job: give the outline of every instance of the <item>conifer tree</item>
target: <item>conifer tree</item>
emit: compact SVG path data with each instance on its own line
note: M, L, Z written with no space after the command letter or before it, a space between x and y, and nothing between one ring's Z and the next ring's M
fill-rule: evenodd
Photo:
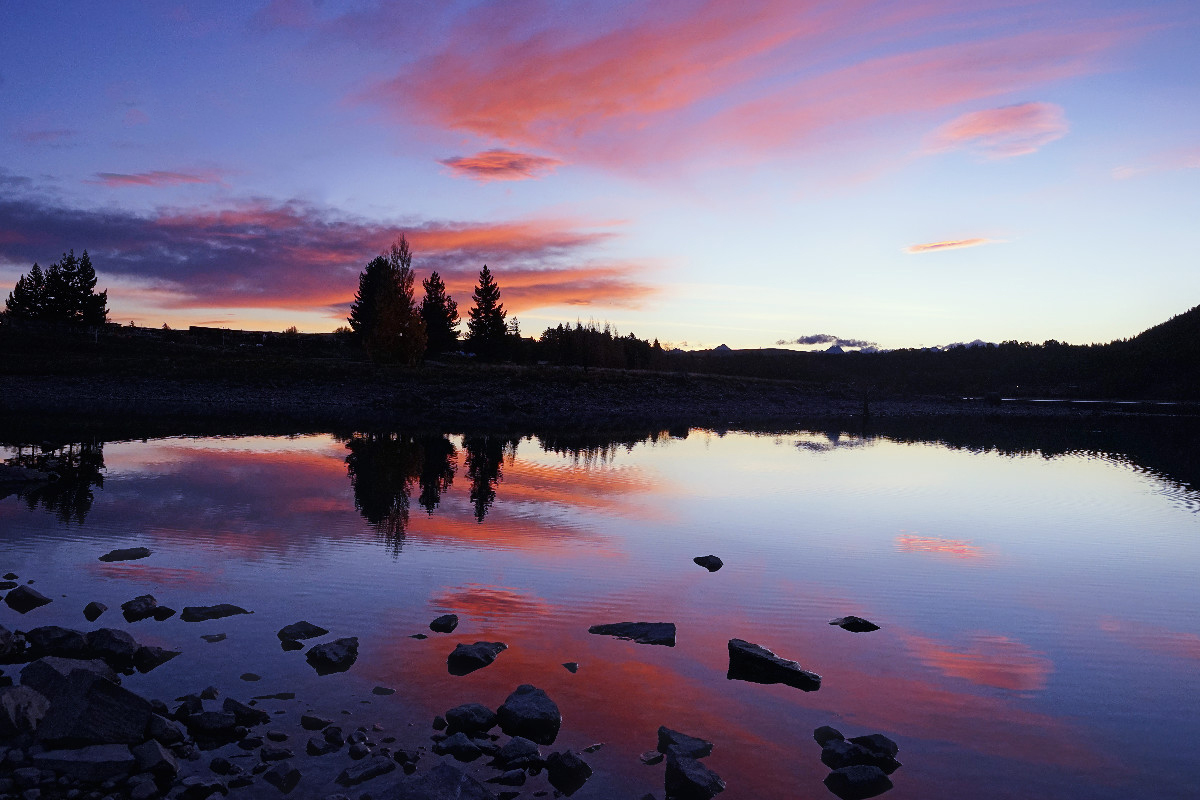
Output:
M107 322L107 291L95 293L97 278L86 249L78 259L71 250L44 272L36 262L29 274L21 277L6 301L6 313L13 318L35 319L79 325L98 326Z
M5 306L6 315L15 319L38 319L44 317L46 301L46 278L39 265L35 263L29 273L20 277L12 292L9 293Z
M428 350L432 353L444 353L455 349L458 342L459 333L457 327L460 320L456 302L446 292L446 286L435 270L430 277L422 282L425 293L420 309L420 314L425 324L428 341Z
M469 310L467 345L482 359L493 359L501 357L504 353L507 330L505 319L507 313L500 301L500 290L488 268L485 264L479 274L479 282L473 293L474 307Z
M371 358L380 361L397 361L411 365L424 353L426 345L425 327L414 301L413 293L414 275L411 268L412 254L406 239L402 234L391 246L388 252L370 261L360 275L359 284L348 321L352 330L359 336Z

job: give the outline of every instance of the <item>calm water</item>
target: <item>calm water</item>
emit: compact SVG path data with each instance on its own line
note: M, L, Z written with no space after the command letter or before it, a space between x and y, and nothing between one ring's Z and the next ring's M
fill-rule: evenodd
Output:
M689 434L618 443L448 436L178 438L73 447L83 481L54 493L0 498L0 572L12 570L56 601L23 617L0 605L0 624L20 629L51 623L84 629L108 625L129 629L139 640L183 650L185 655L127 684L148 696L168 698L212 684L245 700L252 694L297 691L299 699L272 708L350 713L356 723L380 722L404 742L426 742L433 716L464 701L497 706L521 682L542 686L563 710L563 730L554 748L606 744L586 757L597 773L575 798L662 796L662 766L643 766L636 754L654 747L661 724L718 744L706 763L728 782L724 798L827 798L814 727L829 724L853 735L882 732L899 742L902 766L887 798L1196 797L1200 771L1200 523L1190 450L1150 458L1111 447L924 443L916 436ZM726 680L726 641L734 636L761 644L824 676L822 689L805 692ZM348 673L317 678L300 653L281 651L274 631L305 618L340 636L360 637L360 659ZM192 625L177 618L125 624L118 605L144 592L182 606L231 602L256 612L252 615ZM589 625L623 620L674 621L679 628L676 648L647 646L586 633ZM445 660L455 642L502 641L510 646L493 665L465 677L450 677ZM431 618L452 611L463 621L453 634L411 639ZM97 557L111 548L147 545L153 556L136 562L102 564ZM827 624L829 618L857 613L883 628L869 635L846 632ZM694 555L718 554L727 566L712 575L691 562ZM90 627L80 610L95 599L111 610ZM32 451L8 446L2 456L34 458ZM213 645L199 634L225 632L229 638ZM370 693L376 685L398 692L385 698Z

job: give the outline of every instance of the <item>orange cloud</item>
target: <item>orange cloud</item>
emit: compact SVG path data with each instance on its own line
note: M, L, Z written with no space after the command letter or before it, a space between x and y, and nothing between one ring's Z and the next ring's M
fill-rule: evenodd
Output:
M995 240L984 238L970 238L964 239L915 244L906 247L905 252L915 254L945 250L965 248L994 243Z
M1020 642L1001 635L977 634L965 649L958 650L930 639L914 635L904 636L906 643L918 660L948 676L962 678L974 684L1015 691L1032 691L1044 688L1048 677L1053 671L1053 664L1049 659Z
M458 156L442 160L438 162L449 167L458 176L471 178L483 182L489 182L495 180L519 180L535 178L560 166L563 162L553 158L520 153L502 149L492 149L470 156Z
M1047 103L1025 103L964 114L941 127L931 136L929 147L934 151L966 148L981 152L990 158L1003 158L1034 153L1043 146L1065 135L1069 129L1062 107Z
M112 187L149 186L167 186L185 184L208 184L221 182L221 174L216 172L194 173L187 173L155 170L148 172L129 174L104 172L96 173L95 179L86 182Z

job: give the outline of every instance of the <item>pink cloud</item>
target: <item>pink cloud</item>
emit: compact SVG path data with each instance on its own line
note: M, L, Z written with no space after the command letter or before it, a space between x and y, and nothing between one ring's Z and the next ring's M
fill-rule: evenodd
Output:
M1048 103L1032 102L967 113L942 126L930 137L929 148L934 151L968 149L980 152L990 158L1004 158L1034 153L1047 144L1064 136L1069 129L1062 107Z
M1196 169L1200 169L1200 147L1193 146L1172 149L1157 154L1139 164L1133 164L1120 166L1113 169L1111 174L1114 179L1123 180L1157 172Z
M155 170L148 172L130 174L105 172L97 173L94 180L86 181L110 187L151 186L165 186L185 184L205 184L221 182L221 173L216 172L188 173Z
M960 249L993 243L997 240L985 238L967 238L969 239L949 240L926 243L914 244L905 248L905 253L916 254L954 249Z
M467 177L483 182L495 180L519 180L535 178L560 166L563 162L553 158L520 153L502 149L492 149L470 156L459 156L446 159L439 162L448 167L458 176Z

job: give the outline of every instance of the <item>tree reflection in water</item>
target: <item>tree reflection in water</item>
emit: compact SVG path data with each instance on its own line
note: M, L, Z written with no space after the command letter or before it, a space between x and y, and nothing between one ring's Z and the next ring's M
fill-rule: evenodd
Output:
M519 439L485 435L464 436L463 445L466 452L466 473L471 482L470 497L477 522L483 522L496 497L496 488L502 479L502 466L506 460L510 465L515 456Z
M103 488L103 471L105 467L102 442L91 441L60 445L48 443L16 446L15 453L4 461L5 465L21 467L47 473L51 480L18 488L15 492L22 497L31 511L40 507L52 513L65 524L83 524L94 500L93 488Z

